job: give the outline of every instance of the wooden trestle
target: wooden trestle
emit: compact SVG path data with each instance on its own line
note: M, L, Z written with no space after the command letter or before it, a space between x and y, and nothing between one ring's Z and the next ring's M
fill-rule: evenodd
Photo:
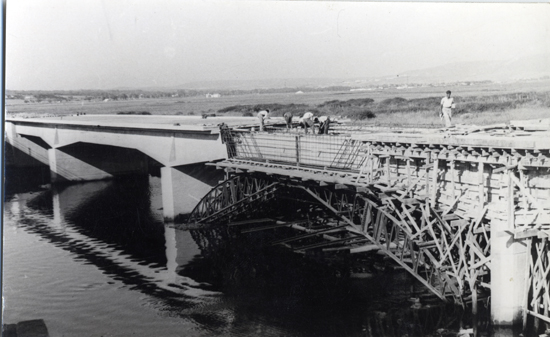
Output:
M456 128L452 130L382 130L324 135L307 135L290 132L254 132L222 128L222 135L228 151L228 159L212 164L227 171L227 178L204 197L190 215L188 222L204 226L241 225L244 232L275 229L283 227L299 230L304 234L283 238L273 243L284 245L299 253L346 251L352 253L383 252L444 301L450 298L460 304L472 303L474 311L482 294L490 294L497 282L503 282L502 261L495 261L496 252L511 246L522 248L526 259L522 271L520 311L525 323L529 314L550 324L550 255L548 239L550 232L550 134L547 120L535 124L514 122L504 127L484 128ZM277 209L274 200L291 200L296 204L308 206L310 211L305 219L292 219L285 215L286 209ZM494 316L496 323L507 320ZM497 302L493 293L492 304Z

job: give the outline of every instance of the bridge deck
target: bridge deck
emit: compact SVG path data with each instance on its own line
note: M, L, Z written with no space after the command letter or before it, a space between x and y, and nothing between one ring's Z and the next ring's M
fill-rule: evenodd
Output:
M231 126L254 124L257 119L250 117L217 117L205 119L198 116L131 115L81 115L79 116L68 116L33 118L26 118L10 117L6 118L6 122L23 123L30 123L39 125L76 126L86 126L110 128L126 128L140 130L186 131L208 131L217 133L219 129L218 126L221 122Z

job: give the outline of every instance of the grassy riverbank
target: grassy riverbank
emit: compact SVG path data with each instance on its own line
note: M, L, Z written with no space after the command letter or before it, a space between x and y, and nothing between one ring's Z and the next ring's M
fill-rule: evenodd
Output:
M318 115L328 115L351 119L358 123L369 123L398 125L428 125L441 126L442 122L438 116L440 100L447 88L431 88L413 88L405 90L389 90L350 92L326 92L299 94L278 93L225 96L218 98L209 98L201 96L181 98L153 98L112 101L67 101L51 103L25 103L21 100L6 100L7 114L27 117L111 114L135 114L200 116L205 113L231 117L244 116L254 116L254 108L268 108L273 112L272 116L280 116L288 110L295 116L300 116L306 111L311 111ZM453 123L482 125L505 122L516 119L550 118L550 82L545 82L508 84L510 85L493 84L476 87L471 86L450 88L457 105L453 118Z

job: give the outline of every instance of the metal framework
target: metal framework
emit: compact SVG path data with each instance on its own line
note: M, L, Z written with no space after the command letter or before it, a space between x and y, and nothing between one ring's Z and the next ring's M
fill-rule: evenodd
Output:
M207 224L217 222L228 221L242 214L251 215L262 212L262 206L269 200L274 198L276 191L279 187L277 183L272 182L262 179L258 179L241 175L235 175L219 184L203 197L188 218L188 223L195 223Z
M203 224L224 223L257 217L272 199L289 198L299 203L310 203L323 212L315 220L313 211L306 224L280 221L248 231L289 227L306 233L274 241L302 253L314 251L332 252L346 250L352 253L382 251L443 300L450 298L463 305L471 303L475 313L478 300L490 290L491 258L491 225L505 225L512 240L526 240L532 249L526 282L524 312L549 323L549 292L550 268L547 238L550 234L550 147L537 140L509 139L513 136L526 134L524 128L491 129L487 128L454 131L463 139L453 139L454 134L427 134L399 135L383 133L352 135L298 135L291 133L248 132L222 129L222 138L227 145L229 159L215 165L226 170L229 178L206 195L191 214L189 221ZM481 131L490 134L471 140L465 136Z
M312 231L308 235L288 238L278 243L296 242L314 236L326 235L328 231L345 228L345 234L310 245L291 247L295 250L304 252L312 249L339 250L347 249L353 252L360 252L366 248L372 249L371 244L376 245L376 250L382 250L443 300L452 295L458 303L463 303L463 295L476 288L476 284L488 286L488 281L484 276L488 275L488 233L480 218L470 221L459 221L458 217L446 212L441 213L434 210L427 202L416 199L403 198L397 193L386 192L382 198L377 200L372 193L353 192L325 187L305 186L298 184L276 182L235 175L208 194L191 215L191 219L200 219L201 223L221 222L230 220L228 214L236 219L248 209L259 207L254 201L267 201L275 195L274 191L286 189L288 194L301 195L298 191L305 192L311 202L315 202L331 215L333 225ZM253 187L259 188L256 192L238 193ZM233 187L239 182L243 182L243 188L239 190Z

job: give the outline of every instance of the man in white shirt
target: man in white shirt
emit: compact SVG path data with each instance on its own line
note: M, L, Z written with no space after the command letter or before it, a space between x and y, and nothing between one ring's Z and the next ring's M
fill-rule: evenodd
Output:
M260 131L264 131L265 119L270 118L268 117L269 111L269 109L265 109L258 112L257 116L259 120L260 128L259 132Z
M441 108L440 117L444 118L446 127L450 127L452 126L451 121L452 113L452 109L455 107L454 100L451 96L451 92L449 89L446 93L446 97L443 97L441 101Z
M303 128L305 128L305 132L307 135L308 131L308 127L314 127L314 119L313 121L314 116L313 113L309 112L306 112L299 120L299 125ZM315 133L313 128L313 131L311 132Z

